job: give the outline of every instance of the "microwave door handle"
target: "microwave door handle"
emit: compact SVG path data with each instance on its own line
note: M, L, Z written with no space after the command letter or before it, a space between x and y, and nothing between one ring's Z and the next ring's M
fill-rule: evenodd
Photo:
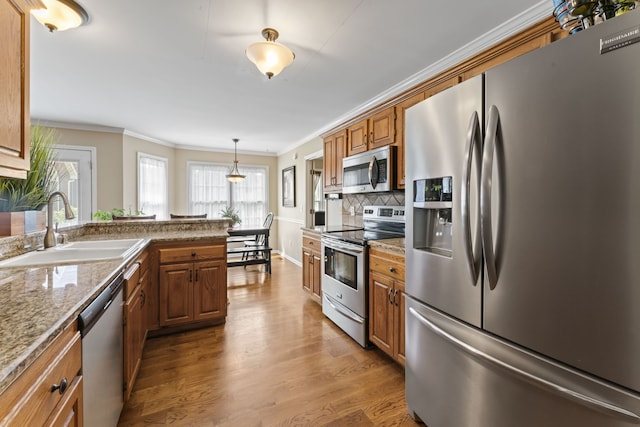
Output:
M379 170L378 166L377 159L374 155L370 161L368 171L369 178L369 182L373 189L375 189L377 185L378 181Z

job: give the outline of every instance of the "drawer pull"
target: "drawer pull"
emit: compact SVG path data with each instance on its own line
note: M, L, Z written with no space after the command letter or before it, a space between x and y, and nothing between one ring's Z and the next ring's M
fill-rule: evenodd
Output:
M195 251L191 253L191 256L194 257L196 256L196 252Z
M53 384L51 387L51 393L56 392L54 391L58 390L60 395L64 394L68 387L68 381L66 377L65 377L61 380L60 384Z
M395 273L396 271L397 270L393 267L390 267L389 270L391 273Z

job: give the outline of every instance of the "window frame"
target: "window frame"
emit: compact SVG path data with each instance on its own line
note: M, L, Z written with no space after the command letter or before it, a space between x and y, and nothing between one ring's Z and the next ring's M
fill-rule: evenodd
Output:
M194 165L213 166L222 168L228 173L230 167L227 163L204 161L187 161L186 168L187 177L186 181L187 189L187 205L189 214L194 214L192 207L193 188L192 183L192 168ZM264 203L265 207L264 218L270 211L269 195L270 179L270 169L268 165L258 164L243 164L239 169L242 174L244 174L243 169L258 168L263 169L265 173ZM230 182L225 178L228 200L229 205L234 206L233 191L233 187L234 183ZM262 219L259 224L250 224L250 226L262 226ZM212 215L210 217L219 218L219 214L217 215Z

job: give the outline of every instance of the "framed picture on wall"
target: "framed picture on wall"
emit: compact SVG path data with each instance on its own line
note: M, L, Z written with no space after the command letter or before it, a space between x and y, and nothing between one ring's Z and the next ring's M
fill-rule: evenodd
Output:
M282 170L282 205L285 207L295 207L295 166L291 166Z

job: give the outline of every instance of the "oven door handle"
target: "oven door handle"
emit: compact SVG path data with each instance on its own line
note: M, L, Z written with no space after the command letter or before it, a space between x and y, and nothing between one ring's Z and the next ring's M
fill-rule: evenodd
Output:
M336 241L332 239L329 242L329 239L322 239L322 243L327 247L331 249L337 250L356 256L361 255L364 251L363 247L352 245L344 244L340 242Z
M323 293L325 301L337 312L345 317L349 318L349 319L361 324L365 321L362 318L358 317L342 308L340 304L334 301L325 293Z

